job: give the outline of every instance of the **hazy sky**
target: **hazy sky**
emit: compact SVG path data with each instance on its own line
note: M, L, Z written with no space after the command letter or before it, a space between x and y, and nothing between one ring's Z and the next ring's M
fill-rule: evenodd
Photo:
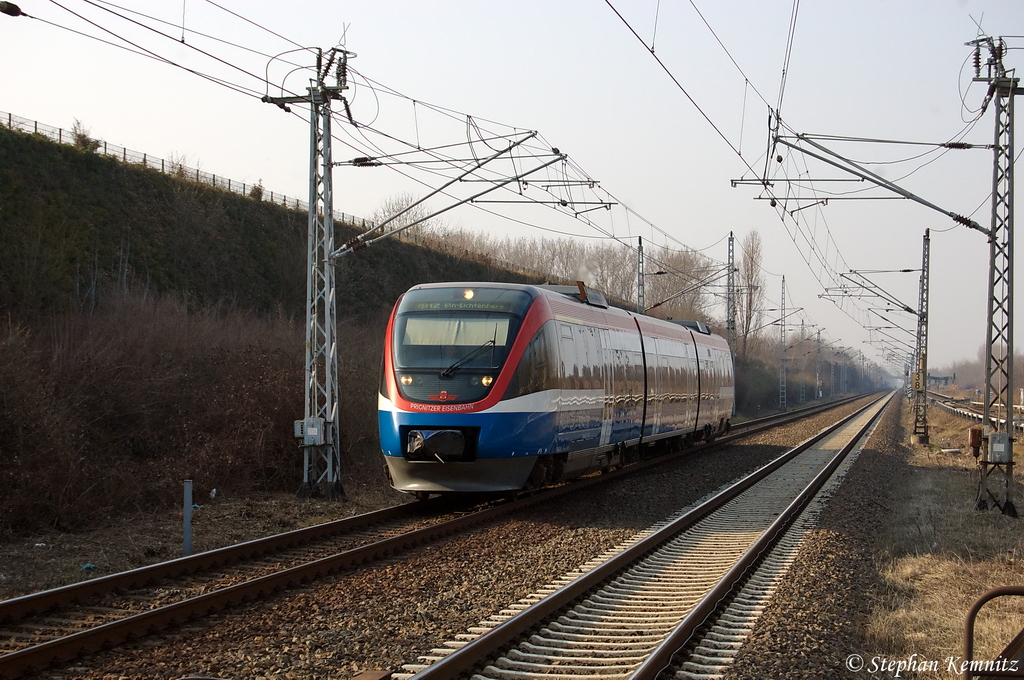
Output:
M303 46L328 48L341 44L356 53L348 96L356 123L416 144L458 143L490 131L535 130L634 214L617 209L588 213L598 228L546 209L524 213L521 206L494 204L486 208L534 225L497 218L469 205L445 215L450 224L491 233L546 237L562 232L699 249L720 262L727 258L725 237L733 230L738 241L756 229L765 243L769 306L777 309L785 274L792 322L820 326L826 339L875 358L879 331L912 345L913 336L884 327L873 335L861 325L889 326L869 311L854 312L859 324L821 294L838 272L919 268L924 229L932 233L930 365L976 356L985 336L988 248L984 235L955 224L944 214L905 200L834 200L812 207L809 180L819 192L891 197L864 184L819 181L849 176L780 145L769 165L775 195L791 198L772 207L758 186L732 186L731 179L757 177L765 168L769 107L781 106L783 124L790 133L937 143L952 140L992 144L994 110L978 118L985 86L972 83L971 49L964 44L980 35L1007 36L1006 67L1024 62L1024 37L1024 6L1017 0L806 0L800 4L789 44L793 2L770 1L590 0L313 2L281 3L195 0L95 2L19 0L19 7L34 18L0 16L0 111L69 129L77 118L95 138L191 166L305 200L308 190L308 129L301 104L290 115L258 99L267 89L256 77L301 93L309 76L272 56ZM822 143L939 206L989 225L993 153L983 149L942 153L929 146L828 141ZM426 193L427 188L396 173L413 167L346 168L335 170L335 208L365 217L398 192ZM381 138L345 124L343 114L335 121L335 160L358 157ZM917 308L918 273L869 273L872 281L912 308ZM244 87L248 96L170 65L70 32L69 27L126 47L123 37L164 59ZM284 58L297 66L311 64L309 53L293 52ZM163 31L167 36L130 24L117 13ZM445 179L429 173L416 176L435 187ZM913 330L913 319L881 313ZM200 34L260 51L256 54ZM861 310L881 305L860 300Z

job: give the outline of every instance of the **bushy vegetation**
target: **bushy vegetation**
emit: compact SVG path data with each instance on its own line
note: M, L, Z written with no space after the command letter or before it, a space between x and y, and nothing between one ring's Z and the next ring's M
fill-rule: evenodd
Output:
M302 270L305 256L305 216L274 206L122 163L82 148L55 144L42 138L0 129L0 237L6 256L0 260L0 303L6 310L93 310L106 292L134 290L147 294L173 293L191 304L213 304L226 299L242 308L265 310L279 304L290 310L301 308L306 277L293 275Z
M76 530L134 510L173 507L180 501L181 479L192 478L200 495L213 488L232 494L295 490L301 477L301 455L292 436L292 421L302 416L307 215L263 201L261 185L244 197L101 156L85 128L76 123L74 146L0 129L0 359L0 536L49 528ZM583 245L572 241L481 240L464 232L424 230L342 259L336 267L343 463L346 487L384 483L376 437L376 394L385 320L397 296L416 283L451 280L586 282L625 301L635 296L635 261L621 244ZM761 321L753 311L740 319L746 332L738 362L738 405L750 417L778 407L778 347L757 331ZM722 332L701 295L694 293L658 310L665 315L706 320ZM686 272L708 265L697 253L659 253L668 267ZM791 384L814 379L801 346L802 364L791 364ZM656 276L648 291L650 304L672 293L671 284ZM355 227L336 225L339 243L357 235ZM755 292L758 261L743 264ZM759 303L752 294L740 310L754 310ZM525 270L549 269L539 277Z
M198 495L215 488L222 492L295 491L301 476L301 455L292 436L292 420L302 417L303 391L306 215L261 201L261 195L239 196L93 154L84 129L76 146L62 146L37 137L0 129L0 286L0 485L0 535L52 528L72 530L95 525L109 517L141 509L175 506L180 500L182 479L193 478ZM397 242L343 261L338 268L341 411L346 477L383 484L376 438L375 397L384 324L395 298L414 283L442 280L526 280L495 267ZM338 224L338 240L354 237L356 229Z
M182 479L194 479L202 486L243 490L276 490L293 485L298 469L290 436L291 421L302 405L295 386L301 383L301 327L281 315L255 315L213 307L191 313L181 302L109 295L95 313L57 312L30 327L8 319L0 334L0 450L4 453L0 474L5 492L0 500L0 520L5 531L28 531L45 526L75 530L127 511L165 507L180 497Z

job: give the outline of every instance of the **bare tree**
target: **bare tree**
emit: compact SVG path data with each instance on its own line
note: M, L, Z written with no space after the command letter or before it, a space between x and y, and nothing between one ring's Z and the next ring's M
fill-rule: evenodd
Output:
M710 311L713 301L709 288L713 281L707 280L714 275L715 265L705 256L695 251L681 251L664 248L651 251L648 263L656 263L657 271L666 271L665 275L651 276L645 282L645 303L653 315L666 318L710 321Z
M764 314L765 282L762 269L763 253L762 240L757 230L751 230L740 244L742 252L739 265L739 277L740 289L737 298L737 304L739 355L746 357L753 346L757 344L760 336L759 331Z
M587 244L580 244L583 254L582 259L575 260L572 279L583 281L593 288L600 289L613 300L632 304L636 297L636 255L634 250L617 242L598 242Z
M403 192L387 199L371 214L371 219L374 224L379 224L392 218L387 227L388 231L405 227L416 224L399 234L399 238L405 238L411 240L421 240L428 235L443 237L447 230L447 224L438 218L424 219L429 216L431 211L424 203L416 204L419 199L411 193Z
M90 130L83 125L78 119L75 119L72 131L73 138L75 147L83 151L94 152L98 150L102 142L90 137Z

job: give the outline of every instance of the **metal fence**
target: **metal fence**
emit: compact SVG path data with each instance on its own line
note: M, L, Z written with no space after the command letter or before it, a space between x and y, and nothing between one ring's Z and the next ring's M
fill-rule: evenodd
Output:
M83 132L68 130L43 124L0 111L0 118L9 129L42 136L58 143L87 148L98 154L113 157L124 163L136 165L155 170L182 179L211 186L226 191L267 201L294 210L308 213L308 202L266 189L261 185L242 182L187 166L178 161L164 159L111 144L105 141L88 138ZM334 211L334 221L365 228L372 225L368 220L339 211Z

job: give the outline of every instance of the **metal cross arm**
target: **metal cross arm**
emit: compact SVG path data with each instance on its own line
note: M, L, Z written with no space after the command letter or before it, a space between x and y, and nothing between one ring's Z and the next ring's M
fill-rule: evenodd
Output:
M981 232L991 237L991 231L985 228L973 220L951 211L946 210L904 189L884 178L861 167L852 161L841 156L814 141L805 135L797 135L797 139L813 146L823 152L838 159L843 162L836 161L808 150L781 137L776 138L778 143L803 153L832 166L862 178L873 182L877 185L946 215L958 223Z
M412 203L374 227L350 241L328 257L333 258L346 253L346 249L359 250L365 247L374 240L369 237L379 232L384 232L386 226L430 198L445 191L448 187L462 181L494 160L529 140L537 136L538 132L532 131L521 139L510 144L506 147L481 160L477 160L473 166L417 201ZM386 235L398 233L435 216L439 213L434 214L398 229L390 230ZM365 167L373 163L362 163L357 165ZM509 181L515 181L516 177Z
M474 200L473 203L508 204L513 204L526 202L541 205L554 205L564 207L580 205L597 206L600 208L609 208L618 203L605 201L578 201L570 199L558 199L545 201L537 200L526 201L493 199L494 200Z
M859 286L876 297L896 306L906 313L917 315L916 311L908 305L902 302L876 284L859 272L850 270L849 274L854 274L860 278L863 282L857 280L853 278L846 273L840 273L841 277L846 279Z
M728 266L718 270L707 277L699 281L693 285L678 292L670 296L664 300L642 310L646 312L656 308L673 300L696 290L724 276L728 273L729 268Z
M458 178L454 179L394 216L389 218L373 229L351 240L330 254L329 259L334 259L369 246L385 238L392 236L464 204L471 203L481 197L537 172L566 159L567 155L559 153L552 159L532 169L497 182L491 187L472 196L457 202L409 224L387 231L382 231L384 227L412 207L437 194L458 181ZM466 172L467 175L478 169L485 163L508 151L506 148L478 165L480 166Z

